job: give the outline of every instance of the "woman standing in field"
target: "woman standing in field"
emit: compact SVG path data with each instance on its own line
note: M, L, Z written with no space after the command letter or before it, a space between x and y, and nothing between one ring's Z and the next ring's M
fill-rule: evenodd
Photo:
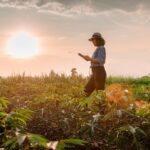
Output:
M90 96L93 91L96 90L105 90L105 86L106 78L107 76L106 71L104 66L106 58L106 53L104 45L105 45L105 41L101 35L100 33L94 33L90 39L88 40L91 41L96 48L92 56L93 57L91 57L87 55L83 55L79 53L79 55L85 59L86 61L90 61L91 63L92 74L90 78L90 79L85 87L84 91L86 95L86 96Z

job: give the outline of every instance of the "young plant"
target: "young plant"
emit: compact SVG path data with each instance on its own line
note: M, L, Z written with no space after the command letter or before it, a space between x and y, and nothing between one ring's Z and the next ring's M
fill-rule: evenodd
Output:
M123 140L126 140L130 140L126 138L129 137L127 138L131 137L132 139L132 146L133 146L135 145L137 150L141 148L142 148L142 143L141 145L140 138L138 138L142 136L146 137L147 135L142 129L136 126L135 126L128 124L129 125L125 125L121 127L117 130L117 135L115 141L116 139L117 144L121 144L123 142L121 141L125 142L127 142Z

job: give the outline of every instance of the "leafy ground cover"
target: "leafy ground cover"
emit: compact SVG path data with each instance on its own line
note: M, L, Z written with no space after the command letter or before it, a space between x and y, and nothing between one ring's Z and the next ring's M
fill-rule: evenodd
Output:
M126 77L107 77L106 90L102 92L102 91L95 92L88 98L83 97L83 89L89 77L82 77L81 75L73 77L63 75L65 74L58 75L52 71L49 75L45 75L38 77L29 77L24 75L12 76L5 78L0 78L0 97L2 97L9 100L9 102L3 111L5 114L1 119L17 109L30 110L33 112L29 115L30 120L26 118L20 126L14 125L17 129L23 126L23 133L31 136L40 135L50 141L56 142L54 148L64 149L63 139L73 139L67 142L79 146L64 148L67 149L81 149L113 150L117 149L126 150L134 150L138 149L143 150L150 149L150 143L149 145L150 135L150 78L148 77L138 78ZM56 143L58 140L61 145L58 147ZM31 149L43 149L41 148L33 147Z

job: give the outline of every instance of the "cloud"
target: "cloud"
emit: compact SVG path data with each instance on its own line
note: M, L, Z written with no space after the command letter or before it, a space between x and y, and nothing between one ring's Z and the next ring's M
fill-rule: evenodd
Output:
M150 7L150 1L148 0L0 0L0 7L5 7L24 8L36 8L38 11L43 12L48 12L60 15L74 15L78 14L93 15L97 14L106 13L113 10L119 10L127 12L131 12L136 11L139 9L147 9L147 11Z

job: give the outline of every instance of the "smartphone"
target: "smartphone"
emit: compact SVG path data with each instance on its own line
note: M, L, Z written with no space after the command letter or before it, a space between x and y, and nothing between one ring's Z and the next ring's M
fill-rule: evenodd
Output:
M79 56L84 57L84 55L80 53L78 53Z

